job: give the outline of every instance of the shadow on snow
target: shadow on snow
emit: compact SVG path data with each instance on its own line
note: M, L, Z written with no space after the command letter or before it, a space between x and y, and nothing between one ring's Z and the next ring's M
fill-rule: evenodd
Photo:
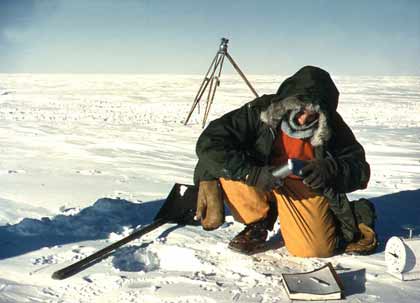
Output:
M26 218L14 225L6 225L0 227L0 259L10 258L19 255L45 247L50 247L79 241L103 239L107 238L111 232L119 233L128 227L132 228L141 225L150 224L165 200L159 200L140 204L121 199L102 198L96 201L93 205L83 209L77 215L58 215L51 218L34 219Z
M375 205L377 215L377 219L375 228L379 239L380 240L382 249L385 244L386 240L393 236L408 237L408 231L402 227L406 225L411 225L417 229L412 234L416 236L420 234L420 189L416 190L408 191L403 191L395 193L373 198L370 199Z
M52 218L34 219L26 218L17 224L0 226L0 260L16 256L45 247L89 240L106 239L111 232L120 233L127 227L131 228L152 223L153 219L163 204L164 200L153 201L140 204L121 199L101 198L92 205L82 210L77 215L58 215ZM407 236L408 232L401 227L405 225L412 225L416 227L415 235L420 234L420 189L411 191L403 191L370 199L375 205L378 218L376 225L376 230L383 246L387 239L392 236Z

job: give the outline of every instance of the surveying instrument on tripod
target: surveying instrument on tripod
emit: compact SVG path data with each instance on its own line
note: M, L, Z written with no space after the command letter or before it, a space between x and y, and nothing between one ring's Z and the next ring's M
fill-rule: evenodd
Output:
M257 93L243 73L228 52L228 44L229 40L225 38L221 38L220 47L209 68L195 98L190 111L184 123L186 126L192 114L199 103L203 95L208 87L209 87L202 125L203 129L205 127L206 123L210 110L210 108L213 102L217 88L220 84L220 78L222 70L225 57L227 57L229 61L250 89L255 96L258 97Z

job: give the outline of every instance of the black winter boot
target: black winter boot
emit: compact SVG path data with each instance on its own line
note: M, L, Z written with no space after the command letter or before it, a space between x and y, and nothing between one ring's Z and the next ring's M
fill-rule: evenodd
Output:
M263 251L264 249L268 233L267 223L266 220L263 220L247 225L243 231L242 231L231 240L227 247L237 252L249 255L259 252Z
M357 255L368 255L374 253L376 249L378 244L376 235L375 231L364 223L360 223L358 226L360 231L360 236L356 241L349 243L345 248L344 252L348 254Z

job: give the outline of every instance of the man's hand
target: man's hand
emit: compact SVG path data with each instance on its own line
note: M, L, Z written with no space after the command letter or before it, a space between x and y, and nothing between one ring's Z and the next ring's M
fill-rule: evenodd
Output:
M272 173L273 168L268 166L258 167L256 166L251 168L250 173L249 173L245 182L248 185L257 187L260 191L267 192L279 187L283 184L283 181L274 177Z
M197 201L197 208L195 218L196 221L200 220L202 225L203 229L208 230L213 230L217 228L224 223L225 219L223 196L222 190L218 181L214 180L212 181L201 181L199 185L199 189Z
M325 188L330 185L333 179L337 174L337 165L335 161L330 158L319 160L313 160L309 161L307 165L303 167L301 171L301 175L303 178L303 183L312 189L316 190Z

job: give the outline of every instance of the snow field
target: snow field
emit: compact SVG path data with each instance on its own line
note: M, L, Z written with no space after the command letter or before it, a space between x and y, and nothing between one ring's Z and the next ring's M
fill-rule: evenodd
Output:
M180 227L168 224L122 248L101 262L66 280L58 281L50 279L52 273L127 235L135 229L150 223L174 183L191 183L195 162L195 143L201 131L202 105L200 114L195 112L189 125L182 125L203 76L139 75L15 75L1 74L0 82L0 302L259 302L289 302L281 286L280 273L312 270L328 261L333 263L345 283L348 302L416 302L420 295L418 282L400 282L387 274L382 250L370 257L338 256L326 259L302 259L290 257L284 247L249 257L226 250L227 242L244 227L229 216L225 225L216 231L206 232L197 226ZM335 77L335 81L341 93L339 111L364 147L373 172L368 189L350 194L352 198L386 196L375 200L382 209L379 223L381 241L392 234L405 234L400 228L401 223L420 224L418 203L420 196L420 77ZM223 75L210 116L210 120L251 100L253 95L237 75ZM285 77L253 75L248 77L260 94L274 92Z

